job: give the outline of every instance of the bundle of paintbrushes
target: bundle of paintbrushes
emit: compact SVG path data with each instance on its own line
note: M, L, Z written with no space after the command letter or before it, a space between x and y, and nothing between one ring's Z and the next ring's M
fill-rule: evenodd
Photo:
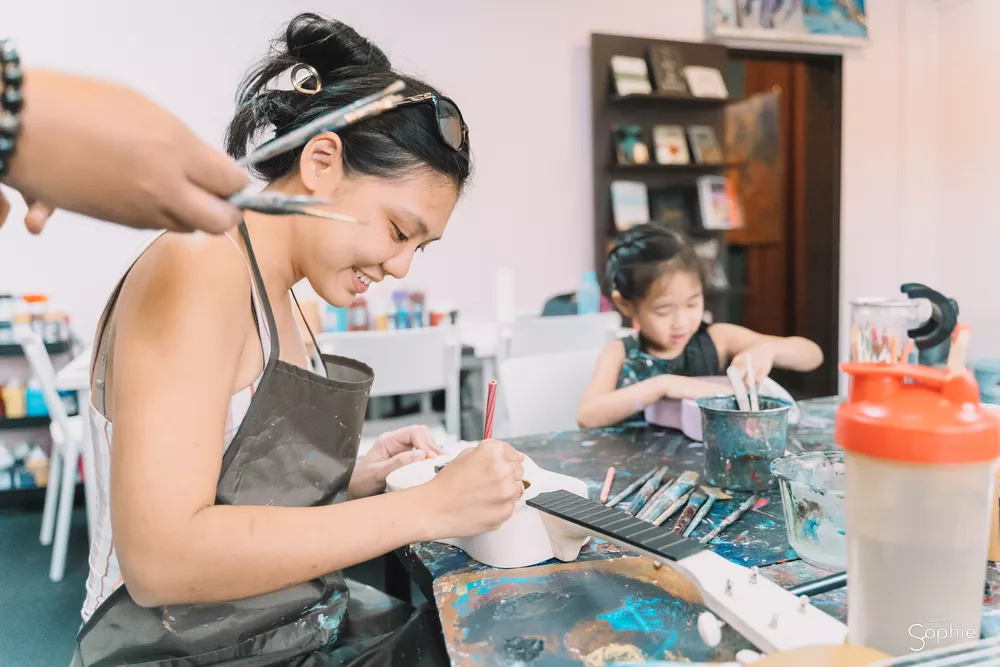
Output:
M664 466L649 471L633 482L615 496L608 498L615 476L615 468L609 468L600 496L601 502L612 507L618 506L637 518L659 526L680 512L671 530L688 537L704 519L718 500L731 500L732 496L717 488L698 485L699 475L696 471L686 471L676 478L668 478L668 468ZM737 520L750 509L766 502L753 495L716 525L708 534L699 540L706 544Z
M852 361L876 363L906 363L913 350L913 339L906 338L904 343L896 336L889 333L884 329L880 332L879 327L853 325L851 329L851 338L850 357Z
M286 134L267 142L236 162L242 167L248 167L262 162L306 144L314 137L325 132L334 132L364 119L378 115L394 108L405 99L399 94L405 87L405 82L398 80L383 90L331 111L308 123ZM271 215L300 215L356 223L360 221L351 216L315 209L322 206L332 206L333 202L320 198L271 192L253 192L245 190L230 197L229 202L235 207Z

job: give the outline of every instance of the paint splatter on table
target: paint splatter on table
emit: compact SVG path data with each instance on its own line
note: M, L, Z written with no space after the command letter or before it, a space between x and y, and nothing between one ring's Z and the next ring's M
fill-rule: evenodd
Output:
M397 552L429 599L433 596L439 611L448 650L454 665L530 665L534 667L583 664L592 667L613 663L652 660L726 661L750 644L727 627L720 646L709 649L698 636L695 619L704 608L694 587L667 567L655 570L651 562L605 541L593 539L572 563L552 561L530 568L501 570L478 563L456 548L438 543L420 543ZM598 497L609 465L617 468L612 496L650 470L665 464L674 478L686 469L704 473L702 446L671 430L645 426L566 432L510 441L541 467L587 481L591 498ZM712 542L711 548L724 557L747 566L758 565L763 574L787 587L831 574L799 560L788 543L778 490L761 495L768 504L747 513ZM800 402L799 424L789 426L788 450L803 451L838 449L833 442L834 416L841 399L832 397ZM735 491L731 501L718 501L691 535L696 539L709 531L750 495ZM1000 634L1000 570L991 567L992 596L987 596L984 635ZM846 620L846 591L842 589L815 597L816 606L842 620ZM672 526L676 516L663 525Z

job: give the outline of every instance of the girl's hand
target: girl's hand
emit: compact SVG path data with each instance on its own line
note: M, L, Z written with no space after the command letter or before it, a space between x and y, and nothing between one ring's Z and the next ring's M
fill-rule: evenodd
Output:
M745 350L736 355L730 365L740 370L741 374L745 379L747 372L747 360L749 356L753 372L753 380L758 384L767 378L773 368L775 360L775 353L771 344L767 343L761 343Z
M398 468L413 462L435 457L444 452L435 442L427 426L412 426L381 434L376 440L371 450L357 464L351 478L348 490L349 498L367 497L384 491L387 475Z

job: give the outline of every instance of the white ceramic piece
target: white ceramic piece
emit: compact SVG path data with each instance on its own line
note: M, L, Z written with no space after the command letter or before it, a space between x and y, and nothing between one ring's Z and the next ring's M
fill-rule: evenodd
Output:
M575 560L590 537L584 529L527 506L525 501L541 493L563 490L588 498L588 487L582 480L541 469L527 455L523 462L524 478L530 485L515 506L512 516L500 528L470 537L440 539L439 541L459 548L478 561L495 568L514 568L535 565L554 558L566 562ZM452 460L465 448L475 446L479 443L461 443L442 456L413 463L393 471L387 478L387 491L394 492L424 484L435 478L435 468Z
M663 399L645 409L645 417L650 423L680 430L689 438L697 442L702 442L702 430L701 411L694 400ZM799 413L798 408L790 394L776 382L768 377L758 385L758 396L784 399L794 404L788 415L788 424L797 424ZM720 384L720 394L732 392L728 376L699 377L700 379Z

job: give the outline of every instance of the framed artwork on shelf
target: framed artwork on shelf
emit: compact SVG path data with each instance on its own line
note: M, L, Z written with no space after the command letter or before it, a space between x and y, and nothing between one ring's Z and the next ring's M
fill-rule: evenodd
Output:
M788 51L807 53L842 53L851 48L863 47L869 44L868 24L866 10L866 0L704 0L706 25L709 41L724 44L733 48Z
M742 209L729 180L725 176L707 175L698 178L698 190L701 216L703 228L707 230L729 230L741 228L743 224L743 218Z

